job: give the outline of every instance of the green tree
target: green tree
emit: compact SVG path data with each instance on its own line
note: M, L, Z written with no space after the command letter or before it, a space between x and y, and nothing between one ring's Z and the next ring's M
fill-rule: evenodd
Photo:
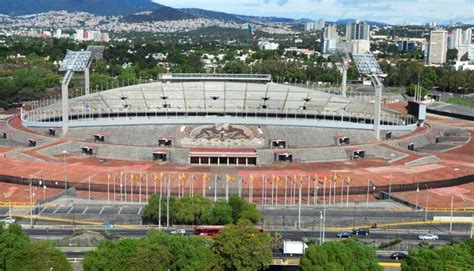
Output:
M212 251L216 254L218 263L221 268L225 270L258 270L267 268L271 262L272 252L270 248L270 237L268 234L260 232L258 228L253 225L249 220L241 220L236 224L234 224L225 226L215 238L215 241L212 247Z
M15 224L10 224L7 230L3 230L3 224L0 225L1 228L0 233L0 270L10 270L14 271L19 270L50 270L51 267L55 270L72 270L64 254L47 242L31 243L28 236L24 234L19 224L13 223Z
M45 270L72 270L72 269L63 252L53 246L48 242L38 242L36 243L31 243L24 248L15 250L11 255L7 264L7 270L18 271L25 271L36 270L40 271Z
M350 240L339 241L341 242L335 241L326 242L321 245L310 245L301 259L299 267L301 271L312 270L310 271L339 270L358 270L363 271L378 270L382 270L378 263L375 250L362 244L355 240L349 239Z
M155 224L159 224L160 218L162 223L166 221L167 199L165 195L160 201L160 195L155 194L150 197L147 205L144 206L142 218L144 222L148 223L150 222ZM170 218L170 222L173 223L175 219L174 213L175 207L175 201L176 201L174 197L170 197L169 200ZM160 207L159 206L161 201L161 219L159 216Z
M210 249L208 244L209 240L206 238L201 238L193 236L181 236L165 234L155 230L150 230L146 236L145 241L148 245L159 244L166 246L170 254L169 262L167 266L168 270L190 270L188 271L197 270L209 270L215 266L215 258Z
M233 223L238 223L236 222L240 219L247 219L254 223L261 221L262 217L262 216L254 204L251 204L247 202L243 199L234 194L232 194L229 199L229 205L231 206L232 210L232 215Z
M410 257L406 260L402 261L402 270L408 270L406 271L417 270L423 271L434 270L472 270L474 263L473 242L471 238L462 243L454 243L438 247L421 245L414 248L409 251Z
M458 50L456 49L448 49L447 52L446 58L448 61L451 60L457 60L458 56Z
M421 95L422 97L426 96L427 92L426 88L424 88L421 84L418 88L418 86L414 84L411 84L407 89L406 93L410 96L415 96L415 94L420 93L420 89L421 91Z
M201 218L201 224L216 225L225 225L229 224L233 222L232 215L232 208L227 202L223 201L217 201L212 208L207 211Z
M212 204L208 198L201 196L196 196L192 197L186 196L176 200L174 207L174 215L176 223L183 224L197 224L200 220L202 215L207 212L211 208Z

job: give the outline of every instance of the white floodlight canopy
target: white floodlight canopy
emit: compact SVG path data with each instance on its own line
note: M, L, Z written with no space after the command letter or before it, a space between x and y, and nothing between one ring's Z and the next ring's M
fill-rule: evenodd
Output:
M357 54L353 55L353 59L357 68L359 72L360 73L364 75L375 75L382 76L383 72L375 58L371 53L366 53L364 54Z
M85 71L89 66L91 62L91 57L92 53L89 51L68 51L59 69L60 71L65 72L65 71L80 72Z

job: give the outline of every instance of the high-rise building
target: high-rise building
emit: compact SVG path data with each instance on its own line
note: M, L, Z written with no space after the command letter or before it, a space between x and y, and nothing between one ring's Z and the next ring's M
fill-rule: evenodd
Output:
M446 31L442 29L437 29L439 30L432 30L430 33L430 39L428 51L428 63L431 64L442 64L446 63L447 45L447 31Z
M469 45L473 43L472 36L472 28L468 28L468 29L463 30L463 44L465 45Z
M402 39L404 40L401 40L397 41L398 50L401 52L406 52L415 51L416 49L416 42L412 40Z
M318 30L322 30L325 26L325 21L324 19L320 19L318 20L318 24L317 26Z
M346 25L346 41L348 42L354 40L369 40L370 36L370 25L366 24L366 23L358 21L354 23L350 23Z
M334 24L330 24L326 27L325 27L321 37L321 53L327 54L328 53L332 50L336 49L336 45L338 41L338 39L337 26Z

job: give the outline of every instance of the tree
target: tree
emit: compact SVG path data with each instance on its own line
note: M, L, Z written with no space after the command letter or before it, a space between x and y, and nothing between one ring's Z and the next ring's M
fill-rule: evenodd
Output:
M247 202L241 198L234 194L232 194L229 199L229 205L231 206L232 210L232 215L233 223L238 223L236 222L240 219L247 219L254 223L254 224L262 220L262 216L260 213L257 209L255 205Z
M209 270L215 266L215 258L210 249L208 243L210 240L193 236L182 236L165 234L155 230L150 230L145 238L145 242L149 245L159 244L165 246L168 250L170 254L169 262L167 266L168 270Z
M310 270L314 271L335 270L358 270L363 271L368 270L382 270L378 263L375 250L362 244L355 240L349 239L350 240L338 241L334 241L326 242L321 245L310 245L301 259L299 267L302 271Z
M207 212L211 208L212 204L208 198L201 196L196 196L192 197L186 196L176 200L174 207L174 214L176 223L185 224L189 225L190 224L197 224L200 220L202 215Z
M159 224L160 218L162 223L166 221L167 199L165 195L161 200L161 217L159 217L160 206L160 195L155 194L150 197L147 205L144 206L142 218L144 222L151 222L155 224ZM175 200L174 196L169 198L170 217L170 221L172 224L174 220Z
M474 265L474 260L473 239L469 239L462 243L453 243L439 247L420 245L414 248L409 251L409 259L402 261L402 270L412 271L413 270L471 270Z
M43 242L32 243L22 249L18 249L13 252L10 257L7 264L7 270L23 271L38 270L72 270L72 269L63 252L53 246L48 242L43 241Z
M168 235L158 231L152 230L144 238L137 240L127 239L123 239L119 241L112 241L106 240L101 242L96 250L87 253L84 260L83 265L84 270L130 270L134 271L149 270L211 270L215 265L215 259L210 249L206 239L196 237Z
M3 224L0 224L1 229L0 232L0 270L50 270L51 267L55 270L72 270L64 254L48 242L31 243L28 236L24 234L19 224L14 223L9 225L8 230L3 230Z
M412 84L407 88L407 92L406 92L408 95L414 97L412 96L419 95L420 93L420 89L421 91L421 97L422 97L426 96L427 92L427 91L424 87L420 85L419 88L417 85L413 84Z
M207 211L201 218L201 224L218 225L225 225L229 224L233 222L232 215L232 208L227 202L223 201L217 201L212 208Z
M448 61L451 60L457 60L458 56L458 50L456 49L448 49L447 52L446 58Z
M268 234L260 232L258 228L253 225L249 220L240 220L235 226L234 224L225 226L215 238L215 241L212 247L212 251L216 254L219 267L225 270L258 270L267 268L271 262L272 252L270 248L270 238Z

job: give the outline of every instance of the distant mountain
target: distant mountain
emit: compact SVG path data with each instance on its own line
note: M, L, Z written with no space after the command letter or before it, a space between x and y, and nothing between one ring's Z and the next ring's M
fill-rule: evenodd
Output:
M142 12L127 16L122 19L123 22L134 23L148 22L157 21L182 20L187 19L194 19L197 17L192 15L170 7L163 6L159 8L149 11Z
M221 12L219 12L206 10L194 8L184 8L179 10L183 12L199 18L213 19L218 20L229 21L242 22L246 22L240 18L242 16Z
M157 9L164 6L159 4L155 3L150 0L0 0L0 13L10 15L24 15L59 10L65 10L71 12L86 12L98 15L120 15L124 16L143 11Z

